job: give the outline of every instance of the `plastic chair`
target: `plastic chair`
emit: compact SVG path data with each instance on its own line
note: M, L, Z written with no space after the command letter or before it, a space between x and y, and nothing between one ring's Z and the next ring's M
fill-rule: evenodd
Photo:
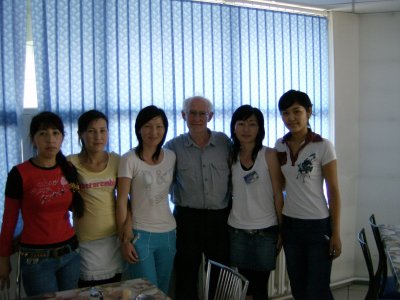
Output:
M378 295L380 298L393 299L400 299L400 294L397 290L397 285L396 280L393 276L388 277L387 257L385 251L384 246L374 214L372 214L369 219L378 251L379 258L377 272L376 270L375 276L379 278L379 290Z
M243 300L245 299L248 286L249 282L246 278L235 270L226 266L211 260L208 260L206 278L204 297L205 300ZM210 278L212 277L217 281L215 289L210 290Z

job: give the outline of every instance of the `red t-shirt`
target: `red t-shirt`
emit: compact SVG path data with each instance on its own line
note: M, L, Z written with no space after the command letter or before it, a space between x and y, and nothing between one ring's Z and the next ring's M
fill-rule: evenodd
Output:
M17 223L19 211L21 211L24 224L21 236L21 243L33 245L46 245L59 243L68 240L74 236L74 231L71 225L70 220L69 209L72 203L72 193L70 190L68 182L64 176L60 167L56 166L51 168L42 168L35 165L30 160L14 167L8 175L5 193L5 205L2 228L0 236L0 256L10 256L12 252L12 243L14 231Z

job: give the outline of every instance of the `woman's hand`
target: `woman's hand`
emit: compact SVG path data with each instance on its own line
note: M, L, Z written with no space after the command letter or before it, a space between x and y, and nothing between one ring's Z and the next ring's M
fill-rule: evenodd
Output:
M135 248L133 244L129 241L121 243L121 250L123 258L128 262L132 264L137 263L139 260L139 258Z
M134 236L131 228L129 228L125 227L121 232L119 235L119 240L120 238L121 243L128 243L133 240Z
M5 288L9 289L10 287L10 282L9 275L11 271L10 257L0 257L0 290L4 290Z
M278 256L282 248L282 242L283 244L282 235L280 232L278 235L277 246L276 244L277 252L277 256Z
M330 240L330 256L334 259L338 258L341 255L342 247L341 241L339 236L332 235L331 239Z

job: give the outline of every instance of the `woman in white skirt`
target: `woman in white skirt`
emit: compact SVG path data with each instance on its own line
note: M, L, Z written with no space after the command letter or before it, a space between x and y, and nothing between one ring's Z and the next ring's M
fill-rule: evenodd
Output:
M108 141L108 119L103 113L96 110L91 110L82 114L78 120L78 134L82 149L80 153L67 157L77 169L80 186L80 192L84 200L85 208L84 217L78 220L74 220L74 224L80 245L81 263L79 287L84 287L121 281L123 266L123 261L120 249L120 243L118 239L116 221L116 204L115 194L120 156L113 152L109 153L104 149Z

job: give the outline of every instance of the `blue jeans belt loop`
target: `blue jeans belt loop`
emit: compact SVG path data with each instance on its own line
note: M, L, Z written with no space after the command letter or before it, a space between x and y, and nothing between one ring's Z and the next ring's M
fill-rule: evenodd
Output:
M68 244L66 245L54 248L46 249L32 249L22 248L21 251L21 257L32 259L47 258L57 258L65 255L68 254L73 251L77 248L77 244Z

